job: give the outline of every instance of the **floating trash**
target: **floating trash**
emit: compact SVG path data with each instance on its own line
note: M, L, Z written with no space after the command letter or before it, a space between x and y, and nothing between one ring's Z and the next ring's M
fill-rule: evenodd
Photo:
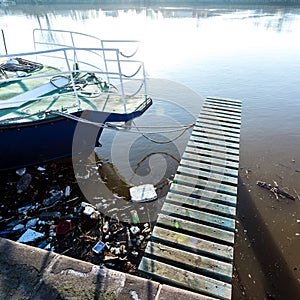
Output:
M130 229L131 233L134 235L135 235L140 232L140 229L136 226L132 226Z
M102 229L104 233L107 233L109 229L109 223L107 220L104 224Z
M20 176L24 175L26 172L26 168L22 168L17 170L16 169L16 174Z
M40 166L36 169L40 172L44 172L47 170L43 167Z
M11 229L14 231L16 231L24 229L25 227L23 224L19 224L15 226Z
M60 166L57 170L54 163L41 167L28 167L24 174L20 173L19 182L15 180L15 171L2 177L4 199L0 208L1 212L0 236L31 245L45 250L52 251L72 257L76 257L85 261L117 269L124 272L135 273L145 248L151 236L151 223L141 223L142 217L147 216L147 211L142 209L132 210L133 203L117 208L119 198L115 196L107 199L97 195L92 204L82 195L78 189L72 170L72 164ZM121 210L122 222L113 214L114 210ZM104 215L102 210L110 211L109 215ZM72 193L73 199L69 198Z
M25 227L28 228L32 228L36 227L36 225L39 220L39 218L34 218L32 219L27 222Z
M32 207L32 205L30 204L25 206L24 206L20 208L18 208L18 213L20 214L23 213L21 214L26 214Z
M60 219L61 217L61 213L57 211L53 212L44 212L39 215L39 218L43 220L51 220Z
M52 192L52 196L44 200L43 203L44 206L50 206L62 199L63 195L63 193L60 189L60 191L56 191Z
M44 237L44 234L33 230L31 229L27 229L27 231L16 241L22 243L27 243L32 242L39 239Z
M32 176L30 174L26 173L27 174L22 175L20 179L17 184L17 193L20 193L18 194L25 192L29 187L32 180Z
M45 240L43 241L39 244L38 245L37 247L43 249L48 245L47 241Z
M93 207L89 206L85 206L83 213L84 214L88 216L91 216L95 211L95 209Z
M92 249L92 251L96 253L97 254L101 253L105 246L105 244L101 241L99 241Z
M132 221L133 224L137 224L140 223L139 217L137 211L135 210L133 210L129 213L131 213Z
M70 186L66 186L64 195L66 196L64 197L69 197L70 196L70 192L71 192Z
M156 199L157 199L157 194L155 190L155 187L151 184L145 184L143 185L132 187L129 189L132 203L133 202L141 202L152 201Z
M63 221L57 224L56 228L55 226L55 231L57 235L64 235L68 233L72 228L72 223L66 220Z

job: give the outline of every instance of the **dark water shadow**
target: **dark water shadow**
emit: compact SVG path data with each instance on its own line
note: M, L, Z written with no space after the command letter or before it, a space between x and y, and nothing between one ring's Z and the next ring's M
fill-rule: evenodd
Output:
M286 261L274 239L266 225L263 217L256 206L241 177L239 177L238 194L238 204L237 213L241 223L246 230L248 238L257 260L260 264L263 273L272 290L272 297L268 296L267 290L265 299L300 299L300 285ZM237 269L244 267L238 264L238 261L236 264Z

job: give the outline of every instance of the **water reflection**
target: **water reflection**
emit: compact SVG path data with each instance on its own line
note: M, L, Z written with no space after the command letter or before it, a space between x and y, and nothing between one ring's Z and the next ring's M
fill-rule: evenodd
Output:
M202 5L189 7L175 6L170 7L150 5L141 7L128 4L126 5L122 4L113 6L106 4L76 4L75 10L73 4L56 4L44 5L40 4L30 5L7 5L3 6L0 15L7 16L18 15L20 14L36 20L38 24L42 27L52 28L56 25L55 21L56 17L66 17L70 18L74 21L79 21L84 22L90 19L109 18L118 18L125 15L140 16L154 20L165 19L193 19L197 20L196 25L198 28L200 20L216 17L220 17L224 19L251 21L255 27L262 26L267 29L271 29L278 32L284 29L288 29L288 24L296 21L295 15L299 15L299 10L292 7L261 6L258 8L254 6L222 6L218 5L214 7L204 6Z

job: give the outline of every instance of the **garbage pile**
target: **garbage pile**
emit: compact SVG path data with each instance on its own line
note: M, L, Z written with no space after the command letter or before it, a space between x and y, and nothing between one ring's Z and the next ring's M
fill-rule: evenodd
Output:
M132 210L129 213L130 222L126 223L103 215L98 206L89 203L80 192L75 179L71 162L59 166L53 163L46 166L26 168L0 175L1 202L0 211L0 236L9 239L93 263L102 265L115 269L131 273L135 272L151 234L152 223L140 223L139 217L140 211Z

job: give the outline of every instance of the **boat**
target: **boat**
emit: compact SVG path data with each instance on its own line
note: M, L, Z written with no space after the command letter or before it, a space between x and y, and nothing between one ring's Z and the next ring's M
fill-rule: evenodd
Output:
M0 171L19 168L38 164L71 156L84 151L91 151L94 147L99 145L99 138L103 128L112 128L121 122L127 122L142 115L152 105L152 100L147 94L145 69L143 62L135 58L138 51L139 41L133 40L106 40L87 34L73 31L42 29L33 29L33 50L22 53L8 54L4 34L2 35L5 54L0 55Z

